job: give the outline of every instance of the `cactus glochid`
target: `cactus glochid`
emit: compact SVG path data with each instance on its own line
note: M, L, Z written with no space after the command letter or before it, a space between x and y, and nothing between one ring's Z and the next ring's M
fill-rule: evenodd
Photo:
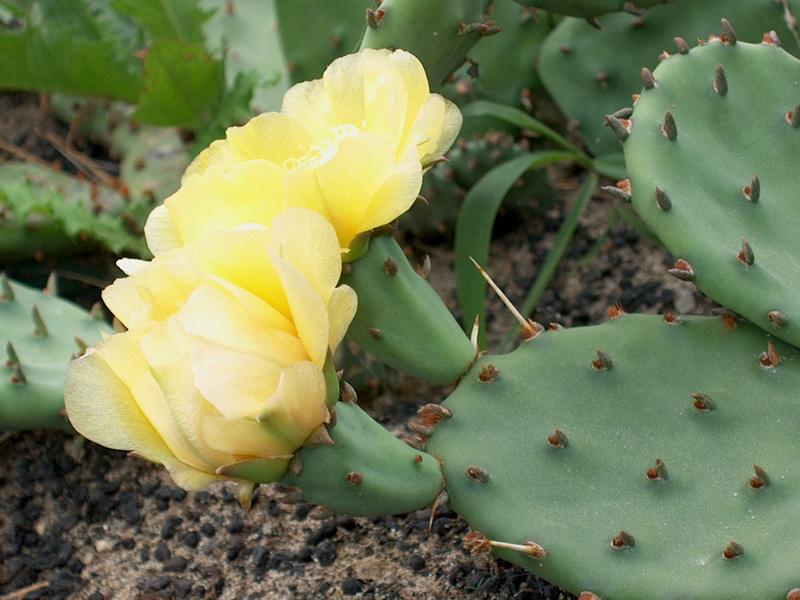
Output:
M55 278L52 279L43 293L10 280L0 273L0 339L5 357L0 368L3 372L0 378L0 430L18 430L42 428L70 428L63 416L63 402L64 384L68 365L72 357L83 354L87 347L100 341L101 334L111 330L103 321L55 295Z
M655 87L643 90L631 117L630 135L623 145L636 210L680 262L672 272L678 277L692 280L701 291L782 339L800 346L800 297L798 293L800 247L797 243L800 218L796 205L797 176L792 166L800 157L799 98L797 84L800 79L800 61L772 43L752 44L735 41L735 34L665 59L654 73Z

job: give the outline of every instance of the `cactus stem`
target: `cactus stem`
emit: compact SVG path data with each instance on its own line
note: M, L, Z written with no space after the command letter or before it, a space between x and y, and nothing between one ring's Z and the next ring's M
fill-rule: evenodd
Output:
M349 472L345 475L345 480L349 485L354 486L360 486L363 481L363 474L357 471L353 471Z
M676 326L681 324L682 322L681 318L673 311L669 309L665 309L663 315L663 319L666 324L672 326Z
M770 478L764 469L757 465L753 465L755 475L749 479L749 483L750 487L754 490L758 490L763 488L769 486L770 482Z
M681 37L674 37L673 40L680 54L685 55L689 53L690 47L686 40Z
M27 380L23 370L21 364L18 363L14 366L14 370L9 381L13 384L20 385L25 385L27 382Z
M737 255L737 260L741 263L748 266L752 266L754 263L754 254L752 249L750 245L747 240L743 239L741 248Z
M11 368L21 363L20 361L12 342L8 341L6 346L7 360L5 364L7 368Z
M672 269L668 269L668 273L680 280L689 282L693 282L695 279L695 274L691 265L686 261L682 259L677 259Z
M387 257L383 264L383 269L386 275L392 277L396 276L398 268L396 263L391 257Z
M632 199L631 195L620 188L615 186L601 186L600 189L608 194L612 197L616 199L626 203L630 203Z
M730 541L722 553L723 558L726 560L733 560L741 556L744 552L742 546L734 541Z
M735 32L732 26L728 20L722 17L721 22L721 32L720 39L723 43L731 46L735 45L737 41L737 37Z
M566 435L563 431L559 429L555 429L554 433L547 437L548 444L555 449L562 449L567 448L569 444L568 439Z
M661 132L668 140L673 141L677 140L678 131L676 123L672 113L670 112L665 112L664 122L661 128Z
M378 328L374 328L372 327L367 329L369 333L374 339L379 340L382 338L382 331Z
M760 181L758 176L754 175L751 180L750 184L745 186L742 190L744 196L746 200L752 203L757 203L760 197Z
M474 530L465 536L463 540L464 547L473 555L476 555L488 552L493 548L516 551L541 560L547 556L546 550L538 543L531 541L526 541L522 544L518 544L489 540L482 532Z
M668 477L667 470L664 462L660 458L655 460L655 466L647 469L646 474L647 479L651 481L665 481Z
M500 371L492 364L486 364L481 370L478 377L480 382L485 383L492 383L498 380L500 375Z
M782 360L782 359L773 342L769 340L767 350L760 355L760 364L765 368L774 368L779 366Z
M672 203L670 198L668 194L660 187L656 187L655 196L656 202L661 210L665 211L669 211L672 207Z
M368 26L373 29L377 29L379 27L386 15L386 10L382 8L372 9L367 7L366 12L366 18Z
M4 272L0 272L0 302L13 302L15 299L15 295L8 279Z
M483 469L475 465L469 465L466 470L466 474L469 479L478 483L487 483L490 479L489 473Z
M37 306L34 303L32 310L32 318L34 326L34 335L41 337L47 337L49 334L48 330L44 321Z
M618 118L613 115L607 115L605 118L605 122L606 126L610 127L612 131L619 141L624 142L628 139L631 129L631 120Z
M58 280L55 271L54 271L49 274L45 287L43 289L43 294L54 297L58 295Z
M498 296L520 325L521 331L521 335L524 341L529 341L539 335L544 329L540 324L530 319L526 319L515 306L484 269L470 256L470 260L483 278Z
M693 392L691 396L693 400L693 405L695 409L699 412L704 413L709 412L715 409L715 405L711 398L707 395L699 392Z
M592 368L598 371L607 371L613 369L613 362L611 358L607 353L599 349L595 352L597 353L597 358L592 361Z
M715 69L715 74L712 86L714 92L723 97L727 95L728 91L728 83L724 68L721 64L718 64Z
M635 547L635 538L627 532L622 530L612 538L611 543L611 547L616 550L622 550L629 549Z
M649 68L643 67L640 72L642 83L645 89L650 90L656 88L656 82L652 72Z
M786 321L785 317L783 313L777 310L773 310L768 313L768 319L776 328L784 325Z
M786 119L789 124L796 129L800 127L800 103L794 110L790 110L786 115Z

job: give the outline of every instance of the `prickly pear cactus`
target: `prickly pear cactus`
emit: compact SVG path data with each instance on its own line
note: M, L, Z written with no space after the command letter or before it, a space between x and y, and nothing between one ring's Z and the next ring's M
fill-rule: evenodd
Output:
M612 12L625 11L637 15L641 14L641 10L670 1L667 0L547 0L516 0L521 4L546 10L557 14L581 17L594 17Z
M0 260L9 260L74 251L89 244L105 246L114 252L132 252L143 256L146 252L140 229L124 198L118 191L79 180L72 176L32 164L12 162L0 165Z
M363 34L365 23L365 12L369 3L362 0L338 0L334 2L320 2L316 0L276 0L277 23L292 82L298 82L320 78L326 67L336 58L355 50ZM317 32L312 37L308 32Z
M627 315L602 325L542 333L509 355L481 357L443 406L450 413L434 430L426 449L441 461L451 506L478 532L468 540L477 549L494 547L497 554L577 594L588 590L587 597L622 600L690 598L694 600L784 600L789 590L800 586L800 559L794 549L800 530L797 497L800 476L797 391L800 387L800 351L779 341L775 345L761 329L719 318ZM501 549L513 543L517 550Z
M0 339L6 356L0 368L0 430L16 430L50 428L70 429L62 413L64 383L68 364L73 356L82 354L88 346L99 342L103 332L109 332L110 328L99 318L95 318L77 306L55 296L55 279L51 278L48 288L42 292L8 280L5 275L0 274Z
M494 132L468 140L461 139L448 153L448 162L434 167L425 176L421 193L423 200L418 201L400 220L401 228L423 238L442 237L451 238L463 199L471 187L492 168L529 151L527 142L516 142L509 134ZM520 179L505 199L500 217L507 215L528 215L551 206L555 199L552 189L547 185L546 174L540 171L532 171Z
M703 292L777 336L800 347L800 262L800 248L796 243L800 220L797 204L797 176L794 167L800 159L800 62L772 42L754 45L736 41L735 35L728 26L721 39L664 60L652 76L655 85L644 89L631 118L631 133L623 145L633 193L634 208L680 262L671 272L681 279L694 281Z
M361 43L361 48L401 48L413 54L424 64L432 90L437 90L448 76L463 63L467 53L482 37L500 32L498 28L484 19L485 0L471 0L431 2L427 0L383 0L378 7L367 9L367 27Z
M433 383L450 384L468 369L477 353L455 319L430 286L411 266L397 242L389 235L370 239L368 252L361 258L349 264L343 273L341 281L355 290L359 298L358 310L346 336L384 363Z
M613 135L603 125L603 117L631 103L631 92L641 88L640 73L642 67L655 68L660 53L666 50L675 51L674 38L679 35L690 43L718 31L720 19L724 17L736 25L740 40L759 42L765 32L775 30L784 41L788 51L797 54L800 49L786 25L784 7L773 0L674 0L667 4L649 9L640 17L625 13L608 15L599 19L602 29L596 29L584 20L569 18L562 21L545 41L540 55L540 75L545 86L567 117L573 121L590 150L597 155L619 153L619 147ZM787 7L794 15L800 14L800 0L788 0Z

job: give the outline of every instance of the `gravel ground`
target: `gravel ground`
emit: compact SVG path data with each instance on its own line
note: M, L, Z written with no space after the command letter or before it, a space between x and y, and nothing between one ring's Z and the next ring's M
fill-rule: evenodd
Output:
M440 509L429 532L430 509L392 518L367 519L318 515L309 504L283 504L279 491L268 485L259 489L249 513L241 510L232 492L223 486L188 494L172 485L162 469L66 434L37 432L9 434L0 443L0 600L15 598L319 598L452 599L479 598L553 600L573 597L506 562L468 556L460 542L468 526L453 513ZM609 230L608 225L619 205L599 195L592 201L556 277L541 301L536 320L574 326L604 321L607 306L620 302L628 312L659 312L668 307L682 313L709 314L713 305L688 285L671 279L664 270L673 261L659 246L623 220ZM541 217L505 224L493 245L489 271L512 298L521 299L543 261L579 181L573 173L554 173L562 203ZM418 404L444 398L447 392L391 372L383 392L363 406L392 430L400 434ZM410 249L417 258L428 252L434 264L430 282L455 309L451 249L443 245L417 245ZM494 344L514 323L495 298L489 300L489 340Z

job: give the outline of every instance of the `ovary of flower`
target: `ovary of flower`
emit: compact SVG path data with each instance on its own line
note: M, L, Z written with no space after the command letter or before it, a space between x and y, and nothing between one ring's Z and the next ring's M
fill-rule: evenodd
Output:
M391 222L409 208L419 194L424 168L449 149L461 126L461 114L452 103L430 92L423 67L414 56L404 51L365 50L333 61L320 80L296 84L284 97L282 112L261 114L243 126L228 129L225 140L218 140L198 156L186 172L181 189L152 213L145 230L149 246L155 255L202 239L208 231L248 223L267 225L286 206L302 206L323 214L334 226L341 248L348 248L358 235Z
M130 330L111 336L71 365L65 395L68 417L78 432L105 446L127 450L165 465L178 485L194 489L220 478L265 481L280 478L292 454L329 418L324 367L326 359L339 343L355 313L356 296L348 286L336 286L342 268L334 229L317 213L295 207L276 217L271 229L252 225L210 233L200 244L169 251L150 262L123 260L120 266L129 274L103 292L108 307Z

